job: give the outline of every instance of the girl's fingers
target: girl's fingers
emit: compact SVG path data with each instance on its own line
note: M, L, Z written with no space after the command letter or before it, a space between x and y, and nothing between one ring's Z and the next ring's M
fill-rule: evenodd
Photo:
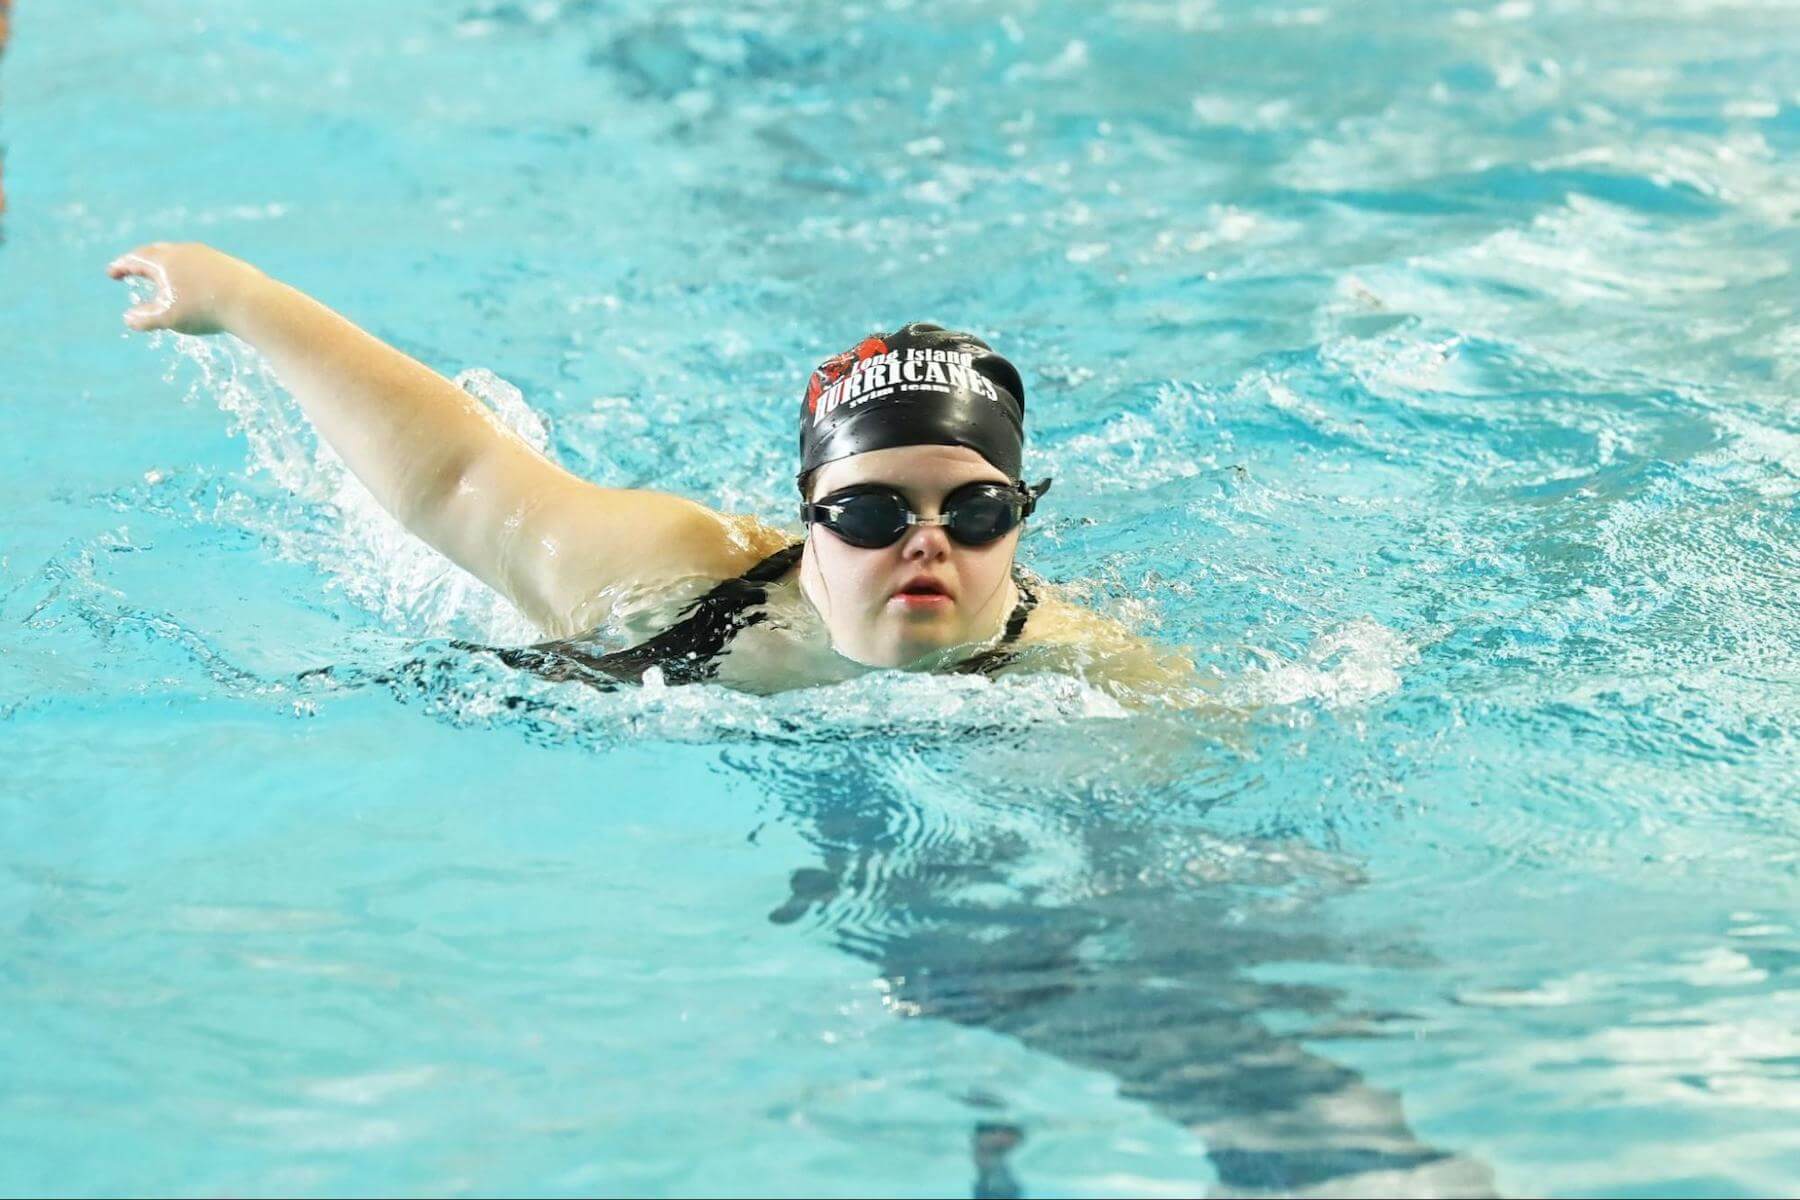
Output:
M128 254L116 259L108 265L107 272L111 278L120 279L130 275L147 276L151 274L153 264L134 254Z
M108 275L116 279L129 275L161 277L164 266L152 255L163 248L164 244L155 243L136 248L114 259L107 267Z
M134 306L124 313L124 322L128 327L140 331L154 327L158 321L166 312L166 306L156 303L147 303Z

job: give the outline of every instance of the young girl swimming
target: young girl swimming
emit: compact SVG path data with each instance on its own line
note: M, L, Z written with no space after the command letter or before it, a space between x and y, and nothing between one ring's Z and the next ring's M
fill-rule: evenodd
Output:
M832 682L882 668L989 674L1028 668L1076 672L1118 696L1195 685L1192 663L1149 646L1107 618L1069 603L1014 565L1020 534L1051 481L1027 486L1022 477L1024 394L1017 369L975 336L920 322L861 342L813 371L800 413L801 542L751 516L721 514L686 498L654 490L605 488L575 477L528 446L460 387L309 297L241 261L203 244L151 243L109 264L111 278L148 278L155 292L123 315L131 330L236 335L262 353L324 439L385 508L415 534L505 596L552 641L504 654L509 662L552 676L614 685L658 671L666 682L714 681L755 693ZM603 653L589 636L603 628L641 640L628 650Z

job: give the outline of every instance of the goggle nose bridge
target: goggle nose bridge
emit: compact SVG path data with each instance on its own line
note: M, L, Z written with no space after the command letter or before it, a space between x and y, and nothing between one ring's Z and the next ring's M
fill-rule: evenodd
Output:
M950 524L951 518L944 515L931 518L922 517L909 509L904 509L903 522L909 526L929 526L946 527ZM830 512L834 515L842 514L844 505L820 503L816 507Z

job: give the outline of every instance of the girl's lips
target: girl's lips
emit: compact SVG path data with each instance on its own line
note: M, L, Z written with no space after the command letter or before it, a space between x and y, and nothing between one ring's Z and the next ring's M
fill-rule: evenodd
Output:
M947 594L932 592L901 592L895 594L892 600L907 608L930 608L940 606L948 606L953 602Z
M948 588L944 584L927 572L920 572L911 578L896 591L895 596L906 595L931 594L949 596Z
M893 603L916 610L929 610L951 604L950 595L936 579L914 579L893 595Z

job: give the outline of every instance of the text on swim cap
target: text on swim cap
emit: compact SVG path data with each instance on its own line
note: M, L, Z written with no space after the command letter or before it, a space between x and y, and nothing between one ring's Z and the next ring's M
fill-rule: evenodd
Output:
M903 385L910 391L970 392L998 402L998 392L993 383L973 368L973 352L909 348L871 357L856 362L848 374L832 383L821 392L813 413L813 424L817 424L842 404L857 404L892 394Z

